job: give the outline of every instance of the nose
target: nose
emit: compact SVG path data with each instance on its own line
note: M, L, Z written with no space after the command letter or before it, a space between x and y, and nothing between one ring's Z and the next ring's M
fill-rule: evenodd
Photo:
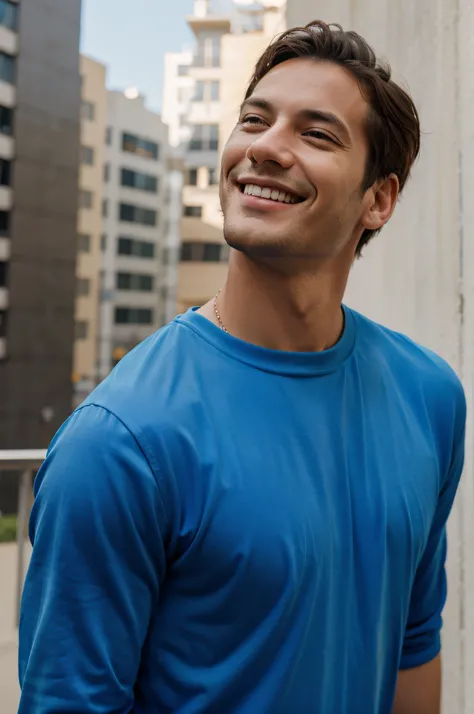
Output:
M247 157L252 163L259 164L270 162L279 166L285 169L289 169L294 163L294 157L291 148L291 138L284 126L275 124L264 132L258 135L248 148L246 153Z

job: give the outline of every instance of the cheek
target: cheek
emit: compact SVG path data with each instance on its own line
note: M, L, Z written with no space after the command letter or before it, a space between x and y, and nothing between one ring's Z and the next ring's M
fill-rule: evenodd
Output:
M348 196L353 194L356 189L361 185L363 177L363 171L356 161L352 160L349 154L344 153L326 152L321 151L312 164L311 169L308 168L308 174L318 191L318 198L325 201L330 201L338 204L346 202Z

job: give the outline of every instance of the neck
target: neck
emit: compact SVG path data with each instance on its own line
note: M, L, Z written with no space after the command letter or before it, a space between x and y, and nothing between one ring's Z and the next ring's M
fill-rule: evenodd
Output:
M341 305L350 266L335 266L333 261L319 264L304 272L284 273L277 266L254 261L242 253L232 251L227 281L218 298L218 309L223 324L230 334L240 339L266 348L290 351L320 351L331 348L339 339L343 329L344 320ZM211 317L209 305L202 310L205 315ZM216 321L212 306L212 320Z

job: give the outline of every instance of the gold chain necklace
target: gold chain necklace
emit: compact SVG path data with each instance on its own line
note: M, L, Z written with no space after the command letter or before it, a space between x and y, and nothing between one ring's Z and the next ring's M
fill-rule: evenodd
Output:
M214 298L214 310L219 327L225 332L228 333L227 329L223 323L222 319L221 319L217 304L217 300L219 295L221 291L221 289L219 289Z

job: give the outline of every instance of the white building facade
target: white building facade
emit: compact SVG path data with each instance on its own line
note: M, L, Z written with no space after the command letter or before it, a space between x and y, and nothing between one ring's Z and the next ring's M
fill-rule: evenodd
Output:
M160 116L146 108L144 99L133 91L123 92L109 92L106 161L104 172L103 232L102 241L99 370L102 378L108 374L117 361L138 343L165 323L166 282L163 278L163 254L166 236L169 230L167 214L167 168L169 156L168 131Z

